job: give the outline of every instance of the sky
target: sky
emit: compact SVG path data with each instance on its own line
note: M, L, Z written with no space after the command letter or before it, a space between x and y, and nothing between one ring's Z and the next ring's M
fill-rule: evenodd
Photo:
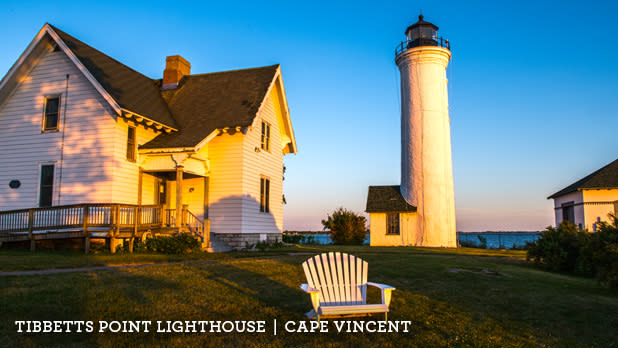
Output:
M552 202L545 197L618 158L618 28L615 24L618 2L612 1L393 1L347 2L325 1L297 2L216 1L182 2L160 1L36 2L3 0L0 6L0 30L4 39L0 57L0 75L5 74L44 24L48 22L151 78L161 78L167 55L180 54L191 62L193 74L280 64L298 148L297 155L286 155L284 230L322 230L321 220L339 206L361 213L365 210L368 185L398 185L400 181L400 106L399 73L394 61L394 47L403 40L406 27L416 22L419 12L440 28L439 35L449 39L453 56L447 70L457 223L457 231L522 231L541 230L554 222Z

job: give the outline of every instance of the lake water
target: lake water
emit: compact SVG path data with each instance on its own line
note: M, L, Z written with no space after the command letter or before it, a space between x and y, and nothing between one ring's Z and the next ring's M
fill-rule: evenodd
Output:
M478 247L482 247L482 243L479 237L486 239L486 248L493 249L501 249L522 248L528 242L535 241L539 236L539 232L464 232L457 232L458 243L463 246ZM302 236L313 238L312 243L325 245L332 244L332 241L329 234L317 233L306 233ZM369 245L369 236L368 234L364 244Z
M523 248L527 242L532 242L539 238L540 234L537 232L479 232L469 233L457 232L458 243L463 246L482 247L482 239L486 239L486 248L493 249L500 249Z

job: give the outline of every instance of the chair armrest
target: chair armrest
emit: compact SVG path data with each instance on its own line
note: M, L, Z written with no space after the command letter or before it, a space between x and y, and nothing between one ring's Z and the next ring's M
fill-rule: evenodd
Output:
M309 293L319 293L320 291L316 289L309 287L309 285L307 284L301 284L300 287L304 292Z
M313 308L316 314L318 313L320 298L320 291L316 289L312 288L307 284L301 284L300 288L307 293L311 294L310 295Z
M388 285L370 282L367 282L367 285L379 288L381 290L382 304L384 304L387 306L391 305L390 304L391 298L391 292L397 289L393 287Z
M395 290L397 289L393 287L388 285L376 283L371 282L367 282L367 285L371 286L376 287L382 290Z

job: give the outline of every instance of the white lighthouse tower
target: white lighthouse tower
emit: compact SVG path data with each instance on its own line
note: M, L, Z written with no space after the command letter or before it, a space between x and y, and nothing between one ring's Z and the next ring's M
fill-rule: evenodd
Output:
M395 61L400 70L401 84L401 140L402 144L401 179L400 192L406 201L417 208L415 245L452 247L456 246L455 216L450 134L446 70L451 56L449 41L437 36L438 27L424 20L420 14L418 22L408 27L405 33L407 39L397 48Z
M420 14L418 22L406 28L406 39L397 48L395 61L400 70L401 86L401 185L369 186L366 211L370 214L370 246L398 246L457 247L456 233L449 116L446 71L451 55L449 41L437 36L438 27L424 20Z

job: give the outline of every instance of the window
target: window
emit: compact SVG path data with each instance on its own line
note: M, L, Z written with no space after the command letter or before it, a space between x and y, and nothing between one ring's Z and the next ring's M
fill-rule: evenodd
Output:
M134 162L136 161L136 131L135 127L129 126L128 129L127 145L127 149L126 156L127 160Z
M387 215L386 228L386 234L391 235L399 235L400 233L400 221L399 214L397 213L388 213Z
M270 180L267 178L262 177L260 180L260 212L269 212L269 202Z
M268 151L270 151L270 126L271 125L266 122L262 121L261 136L261 149Z
M40 175L39 201L39 207L48 207L52 205L53 186L54 178L54 165L42 165Z
M58 130L58 123L60 100L60 96L54 96L52 97L46 97L45 100L44 112L43 123L43 131L53 131Z
M568 221L574 224L575 223L574 210L574 202L570 202L562 204L562 215L563 221Z

